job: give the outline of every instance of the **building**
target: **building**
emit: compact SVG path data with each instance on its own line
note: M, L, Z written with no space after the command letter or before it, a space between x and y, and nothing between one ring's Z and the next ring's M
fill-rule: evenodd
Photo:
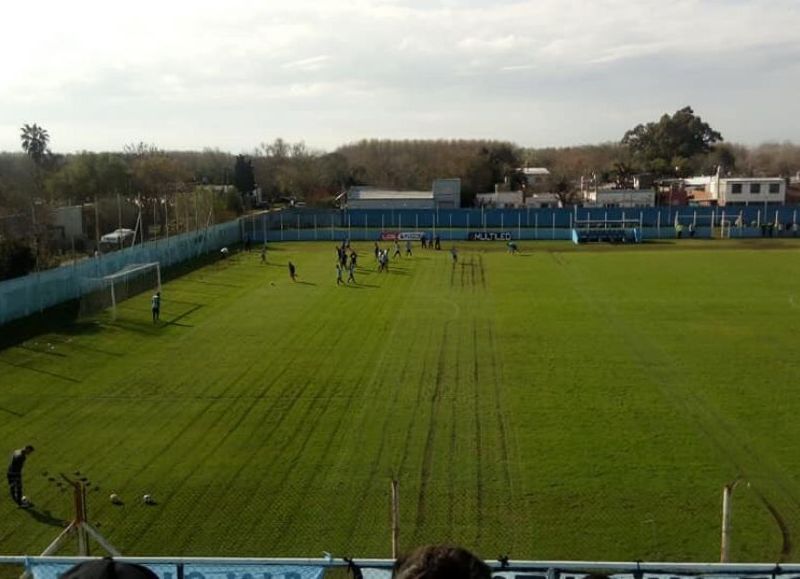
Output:
M460 179L438 179L433 183L430 191L402 191L383 189L367 186L353 186L344 194L338 197L338 201L344 201L344 205L349 209L414 209L423 210L441 208L460 208Z
M540 193L529 195L525 200L525 208L556 208L561 207L561 202L558 196L554 193Z
M499 192L477 194L475 199L478 207L497 208L515 208L524 206L523 191L505 192Z
M543 167L539 167L516 169L525 176L527 187L530 188L546 184L550 176L550 173L548 169Z
M458 178L443 178L437 179L433 182L432 188L435 206L437 208L444 209L461 208L461 180Z
M585 193L586 207L651 207L655 206L655 190L651 189L645 189L641 190L633 189L599 189L595 190L590 190Z
M781 205L786 203L787 186L786 179L778 177L767 178L755 177L724 177L717 176L703 176L688 178L684 181L691 203L702 205L733 206L762 205Z

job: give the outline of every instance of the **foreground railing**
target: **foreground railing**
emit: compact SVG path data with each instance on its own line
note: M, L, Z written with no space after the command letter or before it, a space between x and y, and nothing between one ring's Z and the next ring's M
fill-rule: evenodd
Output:
M141 564L150 568L162 579L321 579L328 574L342 577L349 571L354 578L360 573L366 579L389 579L394 561L390 559L361 559L347 560L339 558L222 558L200 557L119 557L115 560ZM800 579L800 564L730 564L708 563L641 562L563 561L487 561L495 576L507 579L581 579L588 574L603 574L619 579L680 579L686 577L769 579ZM18 567L20 573L28 572L36 579L55 579L75 564L92 559L87 557L48 557L0 556L0 574L6 566Z

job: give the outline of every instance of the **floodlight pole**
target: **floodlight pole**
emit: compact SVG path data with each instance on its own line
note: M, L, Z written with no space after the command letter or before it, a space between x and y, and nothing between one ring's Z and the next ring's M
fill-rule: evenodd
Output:
M723 489L722 520L721 529L721 540L720 563L729 563L730 547L730 535L732 498L732 494L737 484L742 480L738 477L733 481L725 485Z
M392 549L392 558L396 559L398 554L399 534L399 496L398 481L395 479L391 479L391 497L392 533L391 541Z

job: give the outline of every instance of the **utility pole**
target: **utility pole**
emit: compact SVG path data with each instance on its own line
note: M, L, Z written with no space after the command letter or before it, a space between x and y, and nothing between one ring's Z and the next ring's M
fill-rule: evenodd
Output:
M720 563L729 563L730 551L731 512L732 506L732 494L734 489L741 480L741 477L737 477L735 480L723 487L722 521L721 528L721 540Z
M396 559L398 554L399 536L399 496L398 481L395 479L391 479L391 516L392 520L391 535L392 558Z

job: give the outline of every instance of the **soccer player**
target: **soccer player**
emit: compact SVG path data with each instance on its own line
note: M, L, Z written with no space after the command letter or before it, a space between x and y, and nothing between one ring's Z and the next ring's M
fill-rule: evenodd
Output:
M342 267L341 263L337 262L336 267L337 281L336 279L337 286L341 285L343 283L342 276Z
M397 240L395 240L394 245L394 250L393 257L397 257L401 256L401 252L399 244Z
M357 283L355 279L354 275L356 264L355 259L352 259L348 270L348 276L347 283L354 282L352 283Z
M437 233L435 236L434 240L435 242L435 249L437 250L441 250L440 237L441 236Z
M453 264L454 266L457 262L458 258L458 252L457 247L453 246L450 251L452 259Z
M260 256L261 256L261 263L265 264L267 260L267 248L266 243L265 243L262 248Z
M151 298L151 307L153 324L154 323L158 322L160 317L160 306L161 300L160 291L157 291Z
M27 501L23 501L22 470L28 455L34 451L34 447L27 444L24 448L13 451L7 473L7 477L12 500L21 508L28 508L32 505Z
M376 261L379 259L380 250L379 246L377 242L375 242L374 247L374 253Z
M408 240L406 240L406 255L408 256L412 256L412 243L410 239Z
M296 272L296 268L294 264L290 261L288 262L288 266L289 274L291 279L296 282L296 276L297 278Z
M515 254L518 252L518 248L515 242L511 241L508 241L507 244L508 250L511 254Z
M356 267L357 263L357 254L354 249L353 251L352 249L350 256L350 267L354 269Z

